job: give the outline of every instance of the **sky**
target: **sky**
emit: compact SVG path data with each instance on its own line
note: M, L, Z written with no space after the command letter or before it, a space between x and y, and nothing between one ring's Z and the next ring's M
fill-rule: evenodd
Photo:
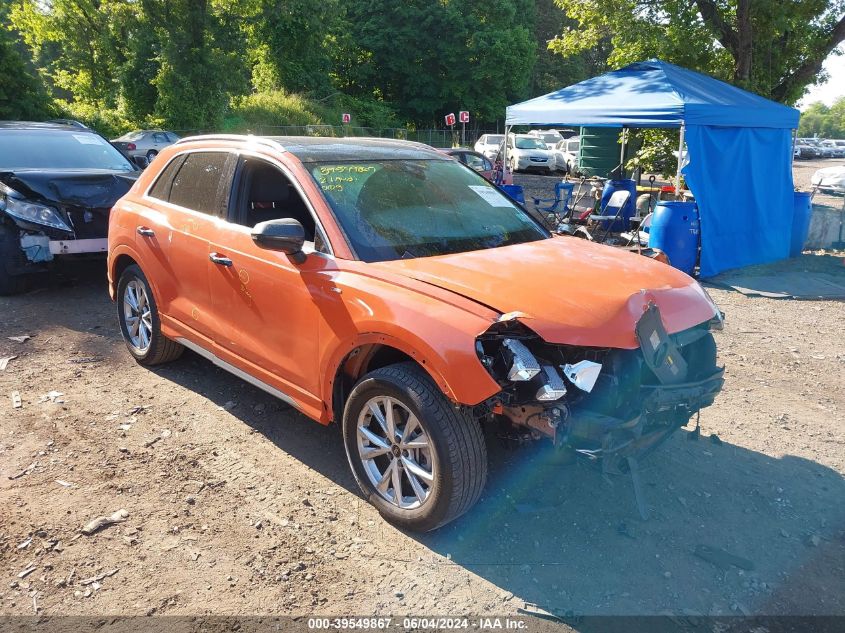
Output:
M837 97L845 96L845 55L830 55L824 64L824 68L830 76L829 80L823 84L812 86L797 106L802 109L811 103L821 101L827 105L830 106Z

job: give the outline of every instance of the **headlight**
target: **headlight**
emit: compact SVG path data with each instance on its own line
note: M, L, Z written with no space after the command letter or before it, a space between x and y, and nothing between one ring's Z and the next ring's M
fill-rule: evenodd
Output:
M508 374L508 380L513 381L529 381L541 371L539 363L523 343L515 339L505 339L503 343L504 347L510 352L511 362Z
M8 196L4 196L4 202L0 204L6 208L2 209L9 215L24 221L55 228L72 233L72 230L59 214L57 210L51 207L39 204L21 200Z

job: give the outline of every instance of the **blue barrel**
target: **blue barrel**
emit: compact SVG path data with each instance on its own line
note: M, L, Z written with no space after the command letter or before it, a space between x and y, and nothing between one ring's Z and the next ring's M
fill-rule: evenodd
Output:
M649 246L663 251L668 257L671 265L691 275L694 270L697 259L699 242L699 220L697 207L695 202L670 201L658 201L653 213L649 239Z
M518 185L500 185L501 189L509 196L514 200L523 205L525 204L524 190L522 186Z
M812 213L811 192L794 191L794 205L789 257L798 257L802 255L803 246L807 239Z
M622 179L618 180L610 180L606 182L603 190L600 207L601 214L606 215L612 215L614 211L605 211L606 204L615 191L626 190L630 192L630 196L626 205L622 211L622 217L625 219L614 222L604 221L603 228L607 230L619 232L629 230L629 219L634 216L636 211L636 182L631 179Z

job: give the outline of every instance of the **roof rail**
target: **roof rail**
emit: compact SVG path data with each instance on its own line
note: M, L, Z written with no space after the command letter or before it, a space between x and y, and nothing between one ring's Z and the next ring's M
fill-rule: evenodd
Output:
M264 137L252 135L222 134L212 134L208 135L201 135L185 137L178 140L175 144L181 144L189 142L204 141L236 141L259 144L267 146L279 151L285 151L284 147L274 140Z

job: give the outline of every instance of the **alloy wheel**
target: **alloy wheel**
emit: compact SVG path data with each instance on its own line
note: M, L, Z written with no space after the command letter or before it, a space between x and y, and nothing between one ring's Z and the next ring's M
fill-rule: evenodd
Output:
M152 332L152 318L149 299L143 283L137 279L132 279L125 287L123 299L123 317L125 327L131 346L141 353L145 353L151 344Z
M416 416L399 400L386 396L379 396L370 399L362 409L357 422L357 442L359 455L368 478L380 496L398 508L405 510L416 509L426 502L432 491L436 468L433 444Z

